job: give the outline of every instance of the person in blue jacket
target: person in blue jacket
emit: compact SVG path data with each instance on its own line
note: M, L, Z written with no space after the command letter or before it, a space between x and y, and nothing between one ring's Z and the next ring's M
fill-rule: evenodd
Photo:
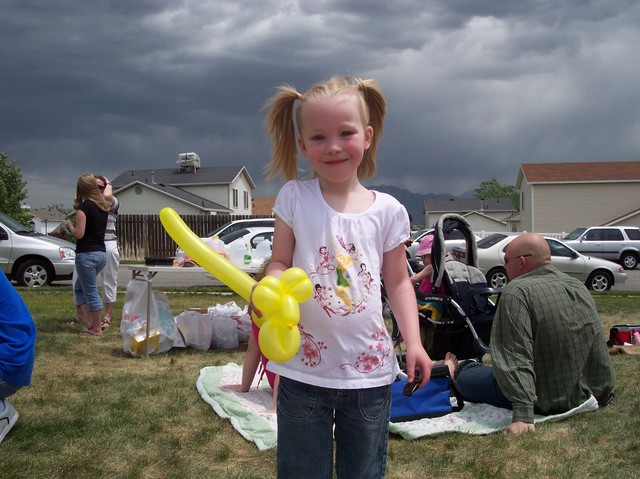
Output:
M8 280L4 274L0 274L0 442L2 442L7 434L17 421L19 415L15 408L6 398L12 395L22 387L30 385L32 372L34 363L36 330L31 314L15 289Z

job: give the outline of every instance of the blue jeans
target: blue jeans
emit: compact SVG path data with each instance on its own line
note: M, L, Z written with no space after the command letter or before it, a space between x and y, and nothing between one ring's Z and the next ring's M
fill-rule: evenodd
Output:
M278 429L277 448L277 478L331 479L333 475L333 440L334 434L336 443L335 468L338 479L383 478L385 474L387 454L391 393L390 386L362 389L333 389L318 387L281 377L277 400L278 407L277 414Z
M106 263L106 253L101 251L94 251L90 252L76 253L75 270L77 277L74 286L74 293L76 305L87 304L91 312L103 309L103 304L97 288L97 276L102 270Z
M492 368L481 363L470 363L457 370L454 381L457 389L465 400L476 403L483 403L507 409L512 409L512 404L503 393L496 380Z
M10 383L0 378L0 400L4 399L12 395L16 392L21 388L21 386L17 386Z

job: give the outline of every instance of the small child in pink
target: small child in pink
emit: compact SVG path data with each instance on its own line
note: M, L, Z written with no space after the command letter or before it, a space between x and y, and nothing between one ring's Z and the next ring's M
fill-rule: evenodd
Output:
M420 241L416 256L420 256L425 267L418 273L412 275L410 279L412 284L418 284L418 290L427 294L432 294L432 284L431 277L433 273L433 268L431 262L431 251L434 238L433 235L429 234L424 236Z

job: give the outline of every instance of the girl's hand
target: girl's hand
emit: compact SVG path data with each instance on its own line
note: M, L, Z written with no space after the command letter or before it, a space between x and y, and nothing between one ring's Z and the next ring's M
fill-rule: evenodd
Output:
M424 387L430 379L433 363L421 344L417 343L416 346L407 344L407 348L406 357L408 382L413 382L413 381L417 375L416 372L419 368L421 381L419 387Z
M223 385L222 388L230 390L241 393L244 393L249 391L249 389L244 387L242 384L231 384L227 385Z
M252 287L251 291L250 296L248 311L248 312L251 316L253 312L257 318L262 318L262 314L261 311L256 308L253 302L253 294L255 290L259 283L257 281Z

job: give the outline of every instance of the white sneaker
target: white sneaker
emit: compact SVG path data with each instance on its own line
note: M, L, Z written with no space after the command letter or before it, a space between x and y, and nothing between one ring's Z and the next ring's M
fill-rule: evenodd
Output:
M18 420L19 414L13 406L6 398L3 402L5 407L3 412L0 415L0 444L7 434Z

